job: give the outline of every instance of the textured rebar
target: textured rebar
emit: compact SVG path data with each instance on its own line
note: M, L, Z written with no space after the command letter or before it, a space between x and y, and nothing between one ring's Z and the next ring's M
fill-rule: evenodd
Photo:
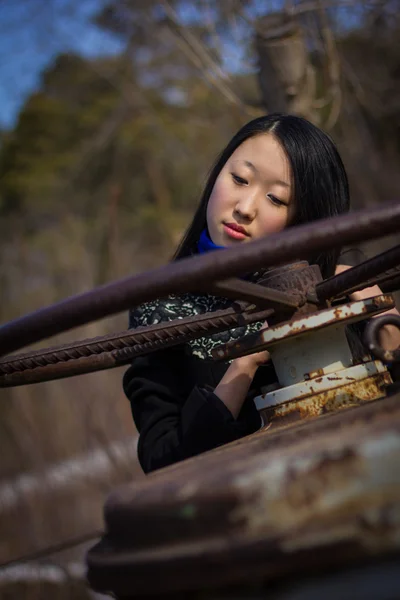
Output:
M397 231L400 226L400 204L386 204L372 209L368 209L291 228L256 241L236 247L183 259L138 275L114 282L17 319L0 328L0 355L12 352L27 345L86 323L126 310L130 307L152 299L164 297L171 293L179 293L197 289L202 282L210 282L242 275L257 269L309 257L318 252L368 239L373 239Z
M195 337L199 331L203 332L216 326L215 323L229 328L234 321L230 316L240 320L240 314L233 307L228 309L202 315L198 315L163 323L141 327L118 333L74 342L31 352L0 359L0 373L5 374L48 365L98 354L131 348L137 345L141 346L171 337L188 333Z
M249 312L237 312L237 306L223 310L146 327L139 328L125 332L64 345L0 359L0 387L8 387L51 380L120 366L129 362L133 357L176 345L210 334L264 320L273 313L273 309Z

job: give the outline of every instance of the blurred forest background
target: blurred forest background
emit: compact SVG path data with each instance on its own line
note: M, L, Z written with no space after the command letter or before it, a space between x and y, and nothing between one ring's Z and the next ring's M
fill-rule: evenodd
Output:
M400 0L345 1L331 0L0 0L1 61L0 129L0 323L109 281L167 262L194 211L209 169L220 150L240 126L257 115L278 110L299 113L328 131L337 143L349 173L354 209L397 198L400 187ZM0 391L0 561L4 562L102 528L101 505L112 484L142 475L135 459L136 432L120 385L124 368L106 372ZM73 331L40 346L122 330L128 325L126 313ZM12 578L0 571L0 594ZM18 598L27 589L21 578Z

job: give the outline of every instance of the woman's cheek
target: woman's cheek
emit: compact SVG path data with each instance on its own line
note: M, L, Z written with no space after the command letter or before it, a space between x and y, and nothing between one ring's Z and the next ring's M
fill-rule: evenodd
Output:
M215 244L219 244L222 242L219 238L218 225L220 218L220 211L219 206L218 199L217 195L213 193L210 199L207 207L206 218L208 230L210 236L212 240Z
M228 195L227 187L223 180L218 180L215 184L209 201L214 209L214 212L222 209L227 201Z
M285 229L287 225L288 219L288 214L286 208L283 213L282 209L278 209L278 211L268 212L268 213L263 220L264 224L264 229L263 234L273 233L277 233Z
M207 209L207 219L211 219L215 222L219 222L221 218L225 216L229 202L229 195L227 191L227 186L220 182L217 181L210 196Z

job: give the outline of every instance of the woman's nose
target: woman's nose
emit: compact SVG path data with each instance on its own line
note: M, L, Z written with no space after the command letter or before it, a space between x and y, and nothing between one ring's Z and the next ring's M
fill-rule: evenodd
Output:
M243 217L249 220L253 220L257 213L257 203L256 194L248 192L243 194L241 198L237 202L235 207L235 211Z

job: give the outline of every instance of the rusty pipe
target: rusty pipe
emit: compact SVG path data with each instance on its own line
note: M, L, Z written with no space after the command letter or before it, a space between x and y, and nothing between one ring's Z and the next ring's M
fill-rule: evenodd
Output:
M399 265L400 263L400 244L382 253L355 266L348 270L327 279L317 284L315 290L318 300L322 301L325 300L354 292L374 284L376 282L369 280Z

